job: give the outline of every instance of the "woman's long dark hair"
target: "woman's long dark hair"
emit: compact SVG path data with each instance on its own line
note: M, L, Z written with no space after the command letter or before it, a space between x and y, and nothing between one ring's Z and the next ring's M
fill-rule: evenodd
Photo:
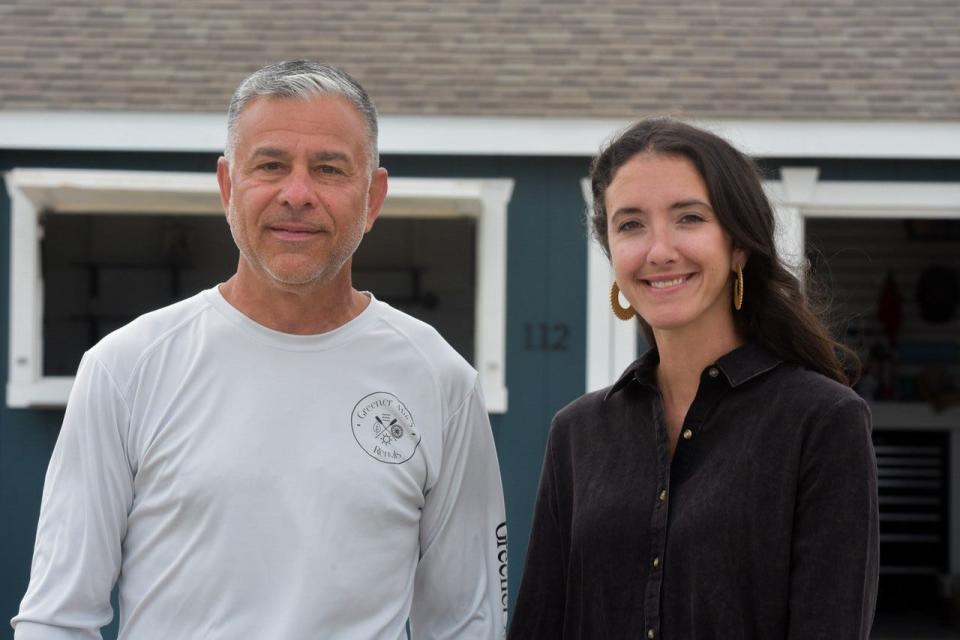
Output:
M774 213L762 187L760 173L755 163L724 140L711 133L669 118L650 118L635 124L610 142L594 160L591 170L593 205L591 224L594 235L609 258L605 193L618 169L640 152L685 157L695 166L706 185L712 208L736 247L746 250L749 256L744 269L745 294L742 308L734 314L736 326L745 336L757 341L786 361L799 364L847 385L853 384L859 376L861 362L853 351L832 338L825 324L807 299L799 279L784 266L777 253L774 237ZM655 344L652 328L640 317L641 326L649 344Z

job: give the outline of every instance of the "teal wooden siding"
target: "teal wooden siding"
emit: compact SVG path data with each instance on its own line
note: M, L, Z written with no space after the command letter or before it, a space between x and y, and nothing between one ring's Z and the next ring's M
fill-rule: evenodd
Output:
M383 163L395 177L514 178L515 184L508 215L507 352L506 382L509 392L509 412L492 417L507 503L509 538L511 608L519 582L545 442L551 419L556 410L582 393L585 376L585 323L586 253L580 180L588 170L587 159L384 157ZM7 622L16 612L27 583L44 476L63 413L57 410L11 410L0 404L0 503L5 525L0 528L0 639L12 635ZM0 154L0 171L15 167L57 167L142 170L214 171L216 157L209 154L104 154L19 152ZM9 202L4 192L0 201L0 352L0 381L6 382L8 345L9 279ZM563 349L538 349L542 325L553 331L551 345ZM106 639L115 637L116 622L103 632ZM563 325L563 335L552 328Z

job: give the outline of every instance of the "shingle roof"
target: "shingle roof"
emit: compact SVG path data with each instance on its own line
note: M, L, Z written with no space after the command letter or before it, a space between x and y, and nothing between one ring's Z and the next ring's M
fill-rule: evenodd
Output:
M700 118L960 121L960 3L956 0L615 0L284 0L253 2L238 0L133 0L112 4L81 0L0 0L0 110L99 110L223 112L233 87L254 68L275 60L304 57L340 64L363 82L384 114L565 117L630 117L661 111Z

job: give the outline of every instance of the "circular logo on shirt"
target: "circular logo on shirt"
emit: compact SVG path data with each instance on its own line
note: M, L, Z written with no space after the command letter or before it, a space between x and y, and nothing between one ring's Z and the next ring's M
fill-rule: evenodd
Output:
M360 447L372 457L384 463L401 464L411 458L420 442L420 437L414 425L413 417L402 402L395 395L385 392L375 392L364 397L355 406L351 415L351 423L353 434Z

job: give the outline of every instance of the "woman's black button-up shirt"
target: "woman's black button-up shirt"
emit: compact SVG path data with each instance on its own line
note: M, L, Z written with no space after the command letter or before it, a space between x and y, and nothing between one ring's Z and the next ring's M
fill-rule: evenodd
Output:
M656 351L651 351L632 365L611 388L583 396L556 414L548 442L524 573L510 629L511 639L627 638L704 639L867 639L872 622L878 578L878 515L876 469L867 404L851 390L823 376L781 361L759 346L750 343L722 357L703 372L671 460L661 398L655 383Z

